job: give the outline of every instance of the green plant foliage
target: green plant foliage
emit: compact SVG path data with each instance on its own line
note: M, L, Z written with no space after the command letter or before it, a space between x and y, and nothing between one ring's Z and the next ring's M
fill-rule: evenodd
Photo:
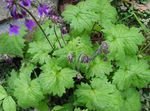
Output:
M94 50L90 47L91 45L91 43L89 41L89 36L85 35L82 36L84 37L78 37L70 41L69 42L64 48L57 50L53 53L53 55L58 56L60 59L65 60L69 54L72 54L74 58L74 61L77 61L80 55L81 56L83 54L88 55L92 55L93 51Z
M16 104L12 97L10 96L6 97L3 101L3 107L4 111L16 111Z
M88 109L84 110L82 110L79 108L75 108L74 111L90 111Z
M104 27L108 27L110 24L115 22L116 20L117 13L115 8L111 6L110 1L108 0L96 0L90 1L92 0L87 0L84 2L80 2L78 5L83 8L83 9L89 11L90 9L93 13L93 10L99 17L99 21L98 21L100 25Z
M22 36L9 36L9 34L8 33L0 35L0 54L8 54L12 56L18 56L23 57L23 51L22 50L24 46L24 40Z
M71 104L63 104L65 105L61 106L58 105L53 108L52 111L73 111L73 105Z
M38 106L41 100L44 99L43 93L42 93L40 85L38 80L37 79L33 80L30 82L28 82L23 79L19 79L16 81L18 84L15 89L14 96L17 98L18 102L18 103L21 107L26 108L30 106L31 108L31 106L35 107Z
M46 102L42 102L35 108L39 111L49 111L49 108Z
M128 89L122 93L122 98L123 96L124 102L122 107L122 111L140 111L141 110L140 95L136 89L132 88L131 88L129 89Z
M41 69L43 70L43 72L40 76L39 79L44 92L45 93L47 93L60 96L61 97L65 92L66 88L70 88L74 86L73 76L74 77L75 77L77 73L76 71L68 68L62 68L58 65L57 64L55 59L53 60L51 60L46 63Z
M113 79L113 83L116 84L117 88L121 90L124 90L130 87L136 87L141 88L145 86L146 84L150 82L150 73L149 66L146 61L140 60L135 60L133 63L133 60L129 59L127 59L125 65L122 66L124 67L121 66L118 71L115 72Z
M9 110L13 111L16 111L16 104L12 97L8 95L5 89L0 85L0 104L2 104L3 111L11 111ZM1 110L2 110L2 109L1 108Z
M11 86L13 87L14 91L14 96L15 96L17 100L19 105L24 108L31 107L31 106L34 107L38 106L41 100L45 98L44 97L39 83L38 79L35 79L31 80L30 75L31 77L31 73L34 68L35 67L31 64L27 64L29 65L25 65L20 69L19 76L13 76L14 73L15 73L13 70L12 74L12 78L8 79L11 81L8 81L9 84L13 84ZM13 79L14 79L13 81L11 80ZM16 79L15 77L16 77L17 77Z
M7 97L7 94L4 88L0 85L0 100L5 99L3 98Z
M120 111L120 108L122 104L121 97L120 93L117 90L114 85L113 85L109 83L105 80L102 80L98 78L96 78L92 80L90 85L83 83L81 84L75 92L75 94L77 97L77 101L75 101L79 104L77 105L85 105L88 109L93 110L94 110L101 111L99 110L108 111Z
M33 110L44 111L50 111L48 110L57 111L140 111L141 105L139 93L137 90L146 86L150 81L150 70L148 62L149 58L146 58L145 55L139 47L144 46L145 39L140 28L132 27L128 27L122 24L117 24L117 14L115 8L111 5L110 0L83 0L75 5L67 5L62 15L64 18L65 23L57 23L61 17L60 18L55 15L50 17L53 20L48 20L41 25L43 29L37 28L29 33L29 37L24 37L24 32L21 32L21 35L17 36L10 36L7 34L0 35L0 53L9 55L13 57L18 56L22 58L18 68L18 63L13 65L16 66L8 76L6 82L2 83L4 89L0 84L0 104L5 111L13 111L30 108L36 108ZM65 25L69 32L68 34L61 33L63 27L65 30ZM51 48L47 38L51 43L54 48ZM46 36L46 38L42 32L44 29Z
M144 39L143 35L138 31L140 30L134 27L130 28L129 28L124 25L120 24L118 25L113 25L113 27L104 29L103 31L105 35L106 42L108 43L109 47L109 52L110 50L109 57L109 58L117 60L124 60L126 56L131 55L135 55L137 53L138 49L138 45L141 45L144 40Z
M71 29L72 29L78 32L75 33L80 33L85 30L87 31L91 31L93 26L96 22L99 22L101 25L106 27L109 24L113 21L114 22L116 18L116 12L115 8L113 8L110 4L108 0L100 0L102 1L97 0L91 1L92 0L87 0L83 2L81 2L75 6L73 5L68 5L62 15L63 15L65 20L70 23Z
M109 75L109 74L112 70L112 66L110 61L106 61L102 60L98 57L94 59L91 64L89 68L89 73L88 71L87 78L88 76L92 77L96 76L97 77L101 77L101 78L105 77L105 74Z
M85 10L83 10L82 7L81 7L77 5L78 6L69 5L69 7L68 5L66 9L68 9L64 11L62 15L64 16L64 19L70 23L71 29L72 29L78 32L79 33L80 33L85 30L90 31L92 28L94 24L94 22L98 21L98 15L94 12L90 11L92 12Z
M49 59L50 58L49 53L53 50L49 48L51 47L50 46L47 41L41 41L37 42L33 42L29 44L29 48L28 52L32 58L32 62L37 63L38 63L42 64L46 62L48 58Z

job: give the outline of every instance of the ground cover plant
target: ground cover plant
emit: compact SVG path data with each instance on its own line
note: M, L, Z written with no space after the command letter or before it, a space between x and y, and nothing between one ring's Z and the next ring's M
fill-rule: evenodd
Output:
M147 38L145 38L140 28L134 27L129 27L117 21L118 14L115 8L111 4L109 0L87 0L78 2L76 1L72 1L73 4L67 5L61 15L59 15L49 6L43 3L29 0L6 0L8 9L12 17L16 20L21 19L25 19L24 25L10 24L9 33L0 34L0 53L9 55L12 58L16 58L20 61L19 65L14 65L14 69L7 74L5 81L0 84L0 97L1 109L5 111L21 111L24 109L35 109L39 111L141 111L141 106L139 90L147 85L150 81L150 69L148 64L149 56L144 54L143 50L146 46L144 44ZM38 21L29 10L29 8L34 5L37 9L40 17L46 16L48 19L44 21L44 23ZM10 60L9 62L14 62Z

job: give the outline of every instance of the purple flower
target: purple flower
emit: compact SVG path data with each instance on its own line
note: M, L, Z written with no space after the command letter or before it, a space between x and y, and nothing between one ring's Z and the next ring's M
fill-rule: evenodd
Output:
M44 4L39 4L38 8L38 12L41 17L43 14L48 15L50 11L50 7L48 5Z
M85 55L81 57L81 63L89 63L90 62L90 58L86 55Z
M20 4L21 2L21 6L22 5L26 7L30 7L31 5L31 0L21 0Z
M67 27L66 26L62 26L61 29L61 33L64 35L68 33Z
M19 34L19 32L20 27L19 26L10 24L9 33L10 35L14 35L12 34L17 35Z
M33 20L29 19L26 19L25 21L25 25L27 28L27 29L31 31L36 25L36 24Z
M16 5L13 5L10 11L11 16L16 19L18 18L17 9Z
M55 23L61 23L62 24L64 22L62 18L60 16L56 15L52 15L51 17L50 15L50 19Z
M7 8L10 8L14 5L15 1L13 0L5 0L7 4Z

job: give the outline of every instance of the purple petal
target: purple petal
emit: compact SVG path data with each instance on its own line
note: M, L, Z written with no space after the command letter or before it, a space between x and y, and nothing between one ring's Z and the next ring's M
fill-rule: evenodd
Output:
M17 9L16 5L13 5L12 9L11 9L10 13L13 18L17 18L18 14L17 13Z
M21 5L22 5L26 7L30 7L31 5L31 0L21 0Z
M19 32L20 27L19 26L10 24L9 33L10 35L14 35L12 34L17 35L19 34Z
M14 0L5 0L7 4L7 8L11 8L14 4Z
M48 15L50 10L50 8L45 4L39 4L38 8L38 12L41 17L43 14Z
M39 4L38 8L38 12L41 17L43 14L43 9Z
M31 31L36 25L36 24L33 20L29 19L31 20L27 19L25 21L25 25L27 28L27 29Z

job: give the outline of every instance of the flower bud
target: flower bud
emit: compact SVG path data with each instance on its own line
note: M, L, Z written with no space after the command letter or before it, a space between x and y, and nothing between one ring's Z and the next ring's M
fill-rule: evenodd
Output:
M67 27L66 26L62 26L61 29L61 33L64 35L68 33Z
M89 63L90 59L87 55L85 55L81 57L81 63Z
M108 47L109 49L108 45L104 40L101 44L101 50L104 54L108 54L109 52Z
M67 57L67 58L70 63L73 62L73 54L69 53Z

